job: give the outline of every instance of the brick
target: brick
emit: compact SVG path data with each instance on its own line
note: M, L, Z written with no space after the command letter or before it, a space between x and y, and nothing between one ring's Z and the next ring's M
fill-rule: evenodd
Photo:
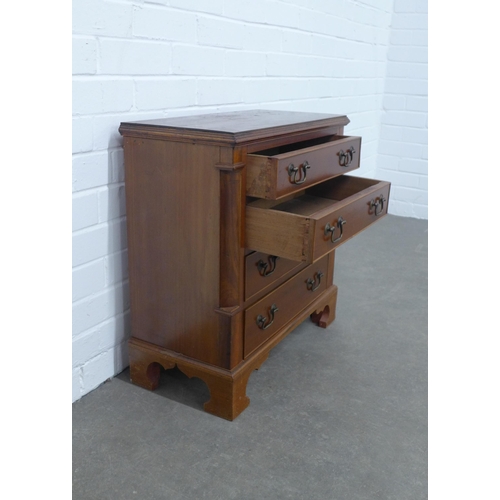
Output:
M105 280L106 287L108 286L128 279L128 253L127 249L122 251L118 252L108 255L104 258Z
M427 47L428 45L428 31L426 30L414 30L411 32L412 40L412 44L416 46L423 46Z
M420 188L419 179L420 181L420 176L414 174L403 172L386 169L382 169L379 171L384 180L385 180L395 185L418 189Z
M72 15L73 33L92 35L109 36L126 37L131 35L132 19L132 4L125 2L118 2L102 0L73 0Z
M97 195L98 197L98 222L105 222L124 216L126 212L125 201L125 186L122 184L113 184L99 190Z
M88 361L81 369L82 375L82 396L96 388L104 382L121 372L128 366L128 354L127 343L123 342Z
M349 9L346 9L346 16L353 21L362 25L369 26L380 27L386 30L390 25L392 18L391 14L379 9L374 9L366 5L354 3ZM338 11L336 12L331 13L338 16L341 11Z
M428 57L428 52L426 47L402 46L392 46L389 47L387 56L389 61L414 62L427 63Z
M72 123L72 152L77 153L88 152L92 150L92 144L93 140L92 131L92 117L77 117L79 116L73 118Z
M237 103L242 102L242 90L241 81L237 79L230 80L226 79L211 79L207 80L198 80L198 104L203 105L211 105Z
M175 7L182 9L189 10L197 12L205 12L215 14L223 14L224 8L224 0L211 0L208 2L205 0L169 0L168 3L170 6Z
M72 402L74 402L81 398L82 394L81 387L81 368L77 367L79 368L73 368L72 373Z
M360 109L363 109L367 111L374 111L378 115L380 114L382 99L382 95L373 94L375 95L370 95L360 96L358 100ZM380 120L377 115L377 124Z
M73 115L86 115L112 112L127 111L131 109L133 104L133 94L134 90L132 81L114 80L75 80L72 87L73 107Z
M79 230L83 228L89 227L97 223L98 223L98 203L97 192L94 191L90 192L84 191L86 192L74 194L72 201L72 227L73 231Z
M282 38L280 30L273 27L260 26L251 24L242 24L243 47L247 48L252 51L261 51L266 53L273 52L281 52L282 46Z
M385 89L387 94L395 94L414 95L427 96L428 92L428 82L425 80L416 80L404 78L393 78L391 77L386 79L385 85Z
M398 126L386 125L381 125L380 132L380 139L388 140L393 141L401 141L403 136L403 131L402 127Z
M218 76L224 74L224 66L225 52L223 49L208 47L195 46L175 45L173 48L173 53L172 70L174 74L180 74L206 76Z
M195 13L179 11L147 5L136 6L134 10L133 21L133 36L142 37L149 39L158 39L192 43L196 38L196 30L197 18Z
M313 98L331 97L332 93L332 89L335 85L335 80L332 78L317 78L315 79L308 79L307 86L307 96ZM306 85L302 84L304 87Z
M411 217L417 218L420 219L428 219L428 206L427 204L423 205L419 204L413 204L412 207Z
M317 34L311 37L311 53L319 56L330 57L342 57L346 52L350 52L346 48L347 40L341 40L328 36L327 36Z
M401 200L413 204L428 205L428 199L427 192L420 189L409 188L401 186L396 186L392 185L391 188L391 197L395 200Z
M428 4L427 0L395 0L394 5L394 13L428 13Z
M109 179L110 183L120 183L124 182L124 152L122 148L115 150L111 150L109 156Z
M97 41L93 38L79 38L73 37L72 44L72 69L73 75L84 74L95 74L97 71Z
M377 157L377 168L381 173L386 170L399 170L400 159L397 157L389 155L386 155L379 153Z
M423 13L401 13L393 16L391 25L392 29L427 29L428 23L427 14Z
M74 303L72 311L73 327L73 335L76 336L98 325L106 320L126 311L129 307L129 300L128 283L123 283L104 290L99 293Z
M314 11L319 15L321 15L324 13L328 13L334 15L340 12L345 9L345 0L308 0L301 3L306 7Z
M243 99L245 103L259 103L276 101L280 100L282 83L281 79L272 79L261 78L257 79L246 79L242 82L243 92Z
M382 119L382 123L388 125L392 125L421 128L426 127L427 121L427 114L419 112L408 111L391 111L384 114Z
M286 54L267 54L266 72L268 76L292 76L290 77L305 76L309 77L316 76L332 76L332 69L331 61L324 58L310 56Z
M264 53L256 52L251 52L235 50L227 50L225 54L225 75L230 77L237 76L264 76L266 73L266 56Z
M413 69L414 64L403 62L392 62L387 65L387 73L386 73L388 77L399 78L404 78L408 77L408 73Z
M383 98L383 109L386 110L401 110L401 111L406 109L407 101L407 97L402 95L389 95L385 94Z
M172 57L172 50L169 42L157 42L138 40L128 40L102 39L100 43L101 58L100 71L103 74L114 75L165 75L170 73Z
M105 286L105 259L100 259L73 269L72 273L73 301L77 301L96 293L100 292Z
M428 132L427 128L405 128L402 132L402 141L415 144L428 144Z
M73 191L79 191L105 185L109 182L108 163L108 156L107 152L100 152L98 153L94 153L78 155L74 156L73 161L73 177L72 181L73 187Z
M267 23L267 11L271 6L275 6L276 2L273 0L252 0L252 2L226 1L224 7L224 16L230 18L251 23Z
M156 110L152 111L142 111L134 113L102 115L97 115L93 117L93 151L106 150L111 150L114 148L121 148L123 144L123 139L119 133L119 127L121 122L146 120L164 117L164 110L159 111Z
M282 51L297 54L303 53L304 54L308 54L312 53L312 43L313 35L310 33L302 33L298 31L292 30L285 30L282 34Z
M200 16L198 20L198 27L197 32L198 42L200 45L221 47L238 49L243 48L244 34L240 23L226 20Z
M73 243L72 247L73 259L73 266L75 267L105 256L111 253L117 252L125 249L127 245L126 230L126 223L124 219L119 219L111 222L102 224L86 229L77 232L73 234Z
M403 143L399 141L392 141L381 139L379 142L379 153L401 158L414 157L418 157L421 153L421 146L407 143Z
M126 115L111 115L94 116L92 121L93 137L93 151L106 151L110 148L122 147L123 139L118 130L121 121L132 121L128 114ZM111 179L108 175L107 180Z
M399 216L408 217L413 217L413 205L410 203L405 201L397 200L392 197L392 190L391 192L391 198L389 203L388 212L390 214L394 214Z
M409 46L413 44L412 39L412 34L410 30L404 29L392 29L390 35L390 44L395 45Z
M395 13L399 13L403 12L410 13L415 12L416 6L416 4L423 0L394 0L394 11Z
M130 315L128 311L115 316L103 322L96 327L75 338L73 342L73 358L72 363L74 367L83 366L89 360L98 356L102 353L111 349L127 340L130 336Z
M399 162L399 170L405 172L414 173L416 174L427 175L428 171L428 166L427 161L417 156L411 157L402 157Z
M168 109L182 107L192 106L196 104L196 92L197 88L195 79L177 78L173 78L166 80L139 80L136 84L136 105L139 110L156 109Z
M92 390L97 388L103 383L115 375L114 365L115 366L113 351L109 350L90 360L81 368L82 377L81 375L82 383L82 395L86 394Z

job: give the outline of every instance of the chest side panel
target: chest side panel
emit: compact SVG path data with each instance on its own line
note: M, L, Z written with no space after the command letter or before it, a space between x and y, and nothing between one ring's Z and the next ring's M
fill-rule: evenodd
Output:
M132 336L209 363L220 365L222 356L219 349L219 317L214 313L219 300L219 171L213 167L219 159L219 147L131 137L125 137L126 190L132 332Z

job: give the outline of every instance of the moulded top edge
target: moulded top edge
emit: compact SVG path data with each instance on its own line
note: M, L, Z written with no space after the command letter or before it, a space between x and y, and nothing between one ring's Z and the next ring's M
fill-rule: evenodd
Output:
M349 123L347 116L304 112L263 110L247 110L239 111L175 117L133 122L122 122L119 130L122 135L141 136L147 135L184 138L235 144L265 138L271 135L279 135L292 132L305 131L317 128L332 126L343 126Z

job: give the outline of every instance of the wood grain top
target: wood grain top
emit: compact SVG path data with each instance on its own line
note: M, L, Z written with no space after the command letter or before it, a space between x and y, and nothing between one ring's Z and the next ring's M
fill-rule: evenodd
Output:
M124 136L177 138L227 144L239 144L254 141L272 136L304 131L333 126L345 126L350 122L346 115L333 115L317 113L269 110L245 110L239 111L186 116L142 121L138 122L122 122L118 131Z

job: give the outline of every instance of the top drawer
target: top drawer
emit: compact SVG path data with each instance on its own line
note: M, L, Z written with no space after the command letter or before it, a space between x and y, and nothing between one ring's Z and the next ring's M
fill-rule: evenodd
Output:
M255 197L274 200L355 169L359 168L361 137L353 137L334 135L278 147L254 153L247 155L246 170L247 174L246 187L247 185L246 195Z

